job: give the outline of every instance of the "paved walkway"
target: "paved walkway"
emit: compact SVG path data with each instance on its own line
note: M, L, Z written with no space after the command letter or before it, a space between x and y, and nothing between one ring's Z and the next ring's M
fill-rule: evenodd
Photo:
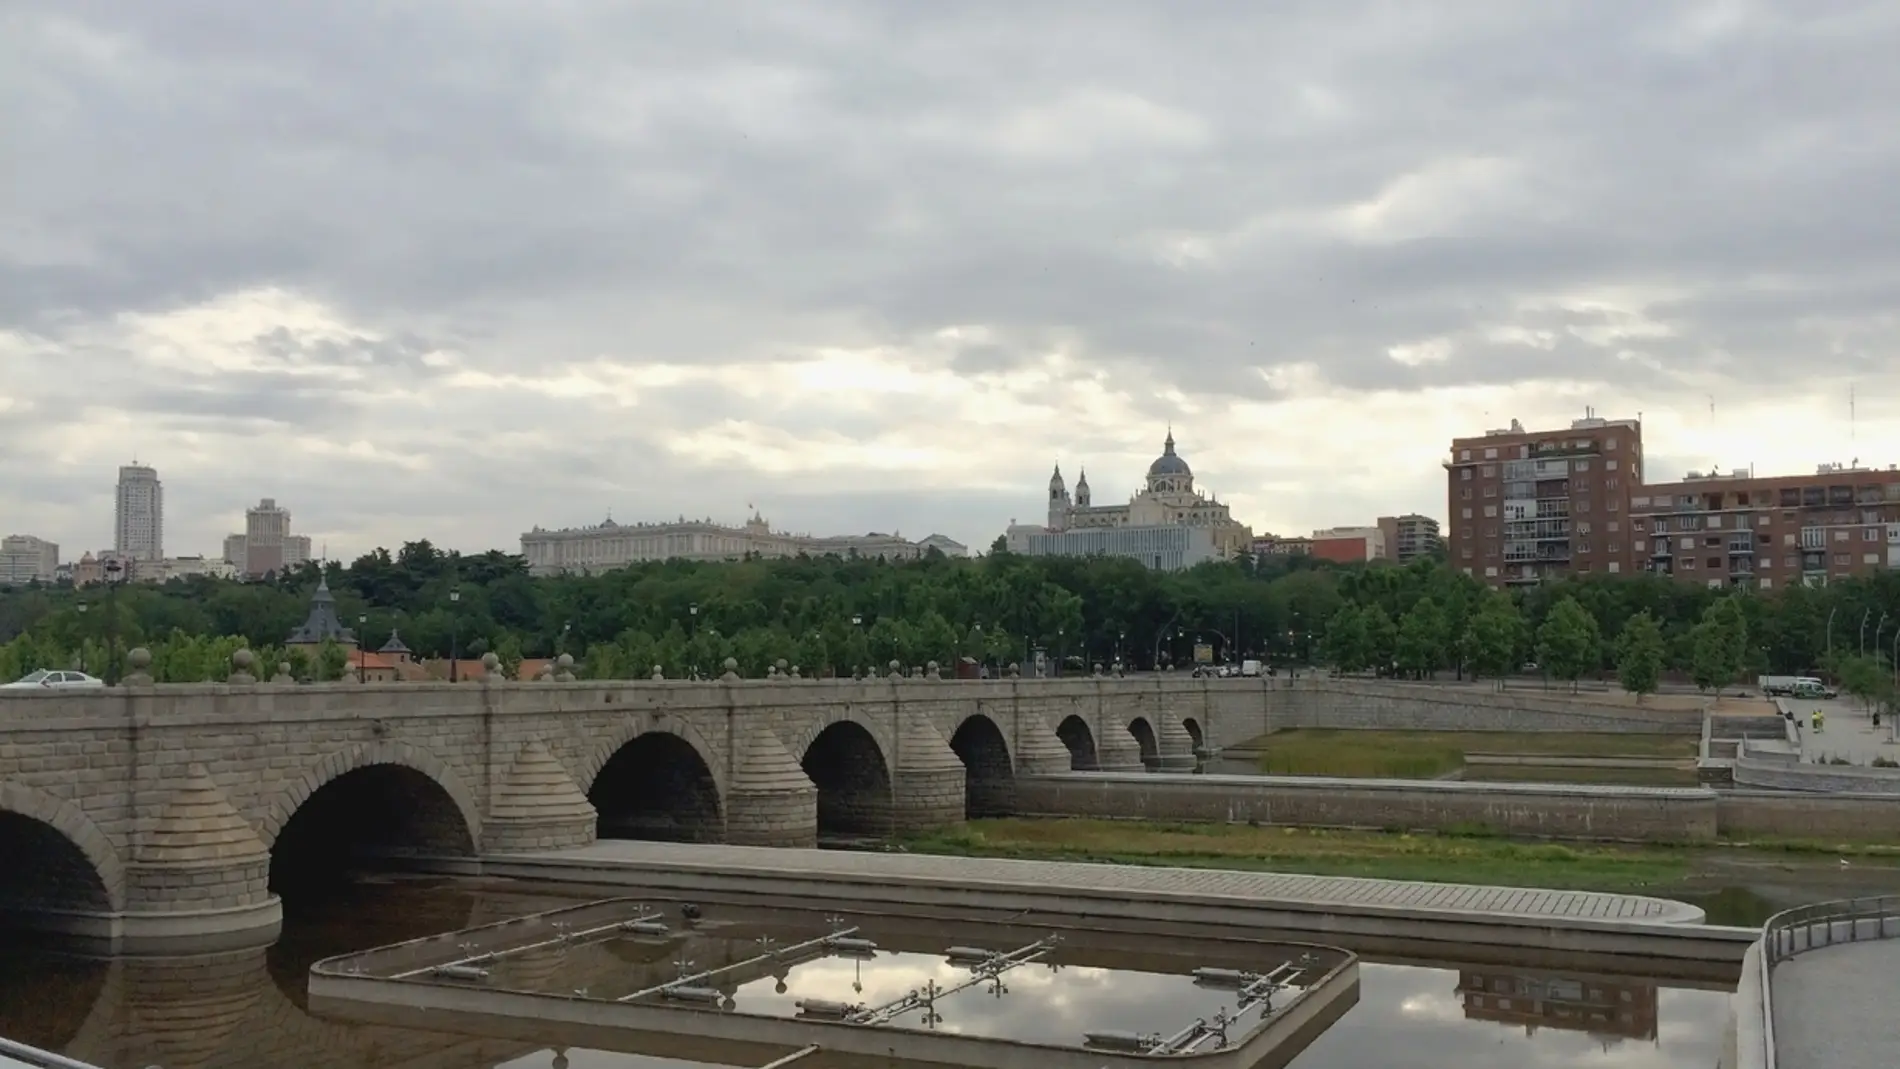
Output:
M603 840L585 847L516 856L586 864L695 871L719 870L777 874L826 875L979 885L1241 898L1252 902L1433 911L1455 914L1687 924L1702 923L1704 911L1684 903L1644 896L1222 870L856 852Z
M1900 939L1838 945L1801 954L1775 967L1771 977L1778 1069L1890 1069L1900 1063L1900 1016L1893 1013L1894 985L1900 978Z
M1900 742L1895 741L1894 722L1885 716L1881 728L1873 728L1869 714L1857 699L1842 698L1834 700L1789 701L1797 715L1804 760L1813 763L1832 757L1844 758L1856 765L1867 766L1877 757L1900 759ZM1825 715L1824 730L1817 734L1811 730L1810 713L1820 709Z

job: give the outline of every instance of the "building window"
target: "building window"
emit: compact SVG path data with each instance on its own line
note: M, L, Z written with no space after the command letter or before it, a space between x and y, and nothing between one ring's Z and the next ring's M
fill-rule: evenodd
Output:
M1577 501L1577 508L1579 512L1587 512L1591 511L1591 504L1589 498L1579 498Z
M1620 562L1613 560L1608 562L1607 569L1609 573L1620 573Z
M1488 518L1493 518L1497 516L1497 505L1486 505L1484 508L1484 515Z
M1607 551L1612 554L1621 552L1620 543L1612 541L1607 544Z
M1469 468L1460 468L1460 477L1462 481L1470 481L1473 477L1473 471Z
M1607 451L1614 451L1618 449L1618 439L1613 436L1606 438L1605 447Z
M1489 498L1493 498L1497 496L1497 485L1487 485L1484 489L1484 497Z
M1471 449L1464 449L1459 451L1459 459L1462 461L1469 461L1471 458Z
M1643 539L1638 539L1633 542L1633 549L1639 553L1646 551L1647 542Z
M1796 537L1795 533L1789 532L1783 534L1784 545L1792 546L1796 544Z
M1851 557L1847 554L1836 554L1833 558L1834 564L1838 566L1848 566L1851 561Z
M1495 477L1496 473L1496 465L1482 465L1480 473L1482 477L1487 478Z
M1577 550L1579 554L1587 554L1591 552L1591 544L1587 541L1583 541L1578 544Z
M1487 577L1496 577L1498 574L1498 570L1496 566L1487 566L1485 569L1485 573Z
M1769 526L1772 518L1766 514L1762 514L1757 517L1757 526Z
M1612 497L1606 503L1606 511L1612 512L1616 512L1620 511L1620 504L1616 498Z
M1871 528L1863 530L1863 541L1870 542L1877 542L1881 540L1882 533L1879 529Z
M1640 497L1633 497L1631 502L1633 508L1645 508L1649 506L1651 502L1650 498L1645 495Z
M1693 558L1684 558L1681 562L1681 567L1685 570L1695 570L1697 566L1697 561Z
M1605 469L1607 471L1614 471L1618 470L1618 461L1612 457L1611 459L1606 460Z
M1783 559L1783 566L1789 569L1793 569L1798 565L1798 559L1794 556L1785 556Z
M1615 520L1607 521L1606 530L1610 533L1618 533L1620 530L1620 522Z
M1461 509L1461 519L1470 520L1473 515L1473 510L1469 507L1465 507Z
M1848 541L1849 536L1849 532L1838 528L1834 533L1834 541L1839 542L1843 542Z
M1695 539L1692 537L1683 537L1680 541L1680 549L1692 551L1695 547Z
M1474 556L1472 548L1469 546L1464 546L1461 550L1461 558L1469 560Z
M1876 565L1880 562L1880 555L1875 553L1867 553L1863 555L1863 564Z
M1468 500L1472 498L1472 489L1469 487L1463 487L1461 490L1461 499Z
M1483 458L1487 460L1493 460L1498 458L1498 451L1495 447L1484 449Z
M1590 470L1590 463L1588 459L1579 459L1574 462L1574 466L1573 470L1578 472Z
M1580 521L1575 526L1577 534L1589 534L1591 531L1591 524L1587 521Z
M1495 526L1486 527L1485 533L1485 537L1491 539L1496 539L1498 536L1498 528Z
M1498 548L1494 545L1487 545L1484 556L1488 559L1495 559L1498 555Z

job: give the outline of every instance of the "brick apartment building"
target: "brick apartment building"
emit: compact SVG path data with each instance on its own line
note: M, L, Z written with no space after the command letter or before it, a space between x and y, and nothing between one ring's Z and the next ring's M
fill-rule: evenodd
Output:
M1800 583L1817 584L1882 567L1900 568L1900 468L1876 469L1829 464L1820 466L1813 475L1759 477L1747 472L1692 472L1681 481L1641 487L1630 500L1634 552L1640 568L1714 586L1753 586L1766 590Z
M1533 583L1574 573L1666 574L1712 586L1784 587L1796 582L1813 584L1882 567L1900 568L1900 470L1822 464L1813 475L1758 476L1750 472L1693 472L1675 482L1644 484L1641 427L1636 420L1606 420L1591 414L1562 430L1527 431L1519 423L1475 437L1454 439L1445 465L1448 475L1448 557L1451 564L1494 585Z
M1641 482L1644 449L1638 420L1608 420L1591 413L1562 430L1528 431L1519 423L1475 437L1454 439L1444 466L1448 474L1448 557L1450 564L1493 585L1535 583L1574 572L1629 573L1635 560L1629 501Z

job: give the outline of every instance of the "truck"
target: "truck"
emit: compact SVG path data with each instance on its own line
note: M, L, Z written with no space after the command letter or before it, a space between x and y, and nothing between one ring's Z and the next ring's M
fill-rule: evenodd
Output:
M1765 696L1812 698L1834 698L1838 693L1825 685L1820 679L1810 676L1775 676L1765 675L1758 677L1758 686Z
M1262 662L1257 659L1246 659L1241 662L1239 674L1244 677L1259 677L1262 673Z

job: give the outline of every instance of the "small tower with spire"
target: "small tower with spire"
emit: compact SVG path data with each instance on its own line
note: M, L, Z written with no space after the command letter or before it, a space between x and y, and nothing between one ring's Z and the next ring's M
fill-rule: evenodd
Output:
M1078 481L1075 488L1074 505L1079 508L1087 508L1091 506L1091 494L1085 468L1079 470Z
M1062 530L1066 529L1070 507L1070 499L1058 462L1049 481L1049 495L1047 527L1052 530Z

